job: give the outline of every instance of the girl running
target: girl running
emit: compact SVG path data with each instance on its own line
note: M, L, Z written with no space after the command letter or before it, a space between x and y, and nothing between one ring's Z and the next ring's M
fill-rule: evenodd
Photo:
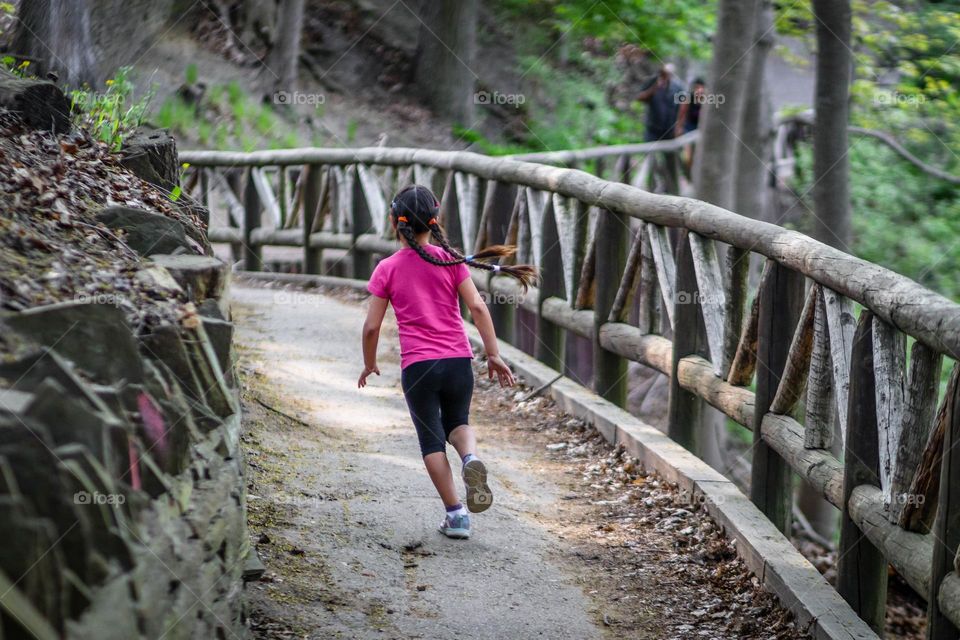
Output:
M515 384L511 370L499 356L496 336L490 314L469 274L468 265L517 277L525 289L536 279L536 269L528 265L504 266L487 264L481 261L513 254L514 248L497 244L467 257L451 247L438 221L439 202L430 190L417 184L401 189L391 204L391 219L403 247L378 263L367 286L372 296L362 335L364 367L357 386L364 387L370 374L381 375L376 360L379 332L389 302L393 305L399 329L402 389L417 433L425 467L447 510L439 531L451 538L470 538L469 512L482 512L491 506L493 499L484 465L477 456L475 435L468 419L473 387L472 350L461 319L458 296L464 301L483 340L490 379L496 377L503 388ZM460 502L446 454L448 440L462 458L461 474L466 488L466 509Z

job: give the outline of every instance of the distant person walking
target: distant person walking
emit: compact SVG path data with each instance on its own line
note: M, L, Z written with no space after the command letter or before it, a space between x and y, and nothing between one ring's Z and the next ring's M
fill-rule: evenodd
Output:
M675 136L679 137L698 128L701 109L706 98L705 83L703 79L698 77L691 83L689 91L685 92L679 108L675 132ZM692 168L694 144L689 144L684 147L683 157L685 172L689 176Z
M470 538L470 512L482 512L490 507L493 500L485 466L477 456L475 432L468 422L473 386L472 352L460 313L458 296L464 301L483 340L490 380L496 376L501 386L513 386L514 375L498 354L498 344L490 314L471 277L467 265L516 277L526 289L536 278L536 269L526 265L504 266L488 264L485 260L511 255L515 248L498 244L466 256L450 246L438 220L440 203L428 188L414 184L401 190L390 205L391 220L403 248L378 263L367 286L372 295L362 335L364 366L357 387L364 388L371 373L380 375L376 357L380 330L388 304L393 304L398 326L401 357L401 385L418 438L425 466L447 512L438 530L450 538ZM461 472L466 490L466 507L460 502L446 454L446 442L452 443L462 460Z
M638 94L637 99L647 104L645 128L645 142L652 142L674 139L677 130L680 107L685 95L684 87L674 78L674 66L668 63L663 65L657 74L648 81ZM679 161L676 152L664 152L659 159L663 163L662 178L655 190L668 193L679 193ZM658 162L658 157L654 154L653 161Z
M645 141L652 141L672 139L677 129L679 112L685 91L682 85L674 78L674 66L668 63L662 66L658 73L648 80L637 96L638 100L647 104L645 131Z
M699 125L699 119L702 105L706 96L704 79L700 78L695 78L691 84L689 91L684 91L679 107L675 132L675 136L679 137L684 134L697 129Z

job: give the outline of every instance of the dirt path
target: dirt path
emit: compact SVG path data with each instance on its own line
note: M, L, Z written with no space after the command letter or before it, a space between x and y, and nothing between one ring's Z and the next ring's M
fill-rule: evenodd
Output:
M492 471L496 505L474 519L474 538L467 542L447 540L434 530L443 512L424 471L400 389L395 329L389 322L381 342L381 376L362 392L355 389L360 360L358 335L364 311L359 299L234 283L233 300L244 395L246 456L250 468L249 505L253 539L268 570L263 580L249 587L252 625L257 638L675 638L802 637L776 602L758 588L710 519L680 502L675 492L606 445L589 429L563 415L542 399L517 404L514 394L478 383L472 422L479 428L479 449Z

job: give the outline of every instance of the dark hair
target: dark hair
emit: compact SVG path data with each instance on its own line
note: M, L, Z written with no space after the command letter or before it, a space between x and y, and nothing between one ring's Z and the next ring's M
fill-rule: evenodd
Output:
M481 261L509 256L515 253L515 247L508 245L491 245L471 255L465 255L451 246L437 219L439 215L439 202L433 192L421 185L409 185L398 192L390 207L397 231L418 254L422 259L434 265L447 267L464 263L468 265L487 270L507 274L517 279L525 290L537 280L537 269L530 265L506 265L490 264ZM442 248L452 256L453 260L444 260L433 255L424 249L416 240L416 234L428 231Z

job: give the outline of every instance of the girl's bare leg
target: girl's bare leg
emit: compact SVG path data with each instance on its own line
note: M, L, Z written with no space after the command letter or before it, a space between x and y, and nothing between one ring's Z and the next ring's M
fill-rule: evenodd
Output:
M474 431L470 425L460 425L451 431L448 438L450 442L457 451L461 459L469 454L476 454L476 439Z
M423 460L429 475L444 504L449 507L456 505L460 502L458 497L449 463L445 452L436 452L424 456Z

